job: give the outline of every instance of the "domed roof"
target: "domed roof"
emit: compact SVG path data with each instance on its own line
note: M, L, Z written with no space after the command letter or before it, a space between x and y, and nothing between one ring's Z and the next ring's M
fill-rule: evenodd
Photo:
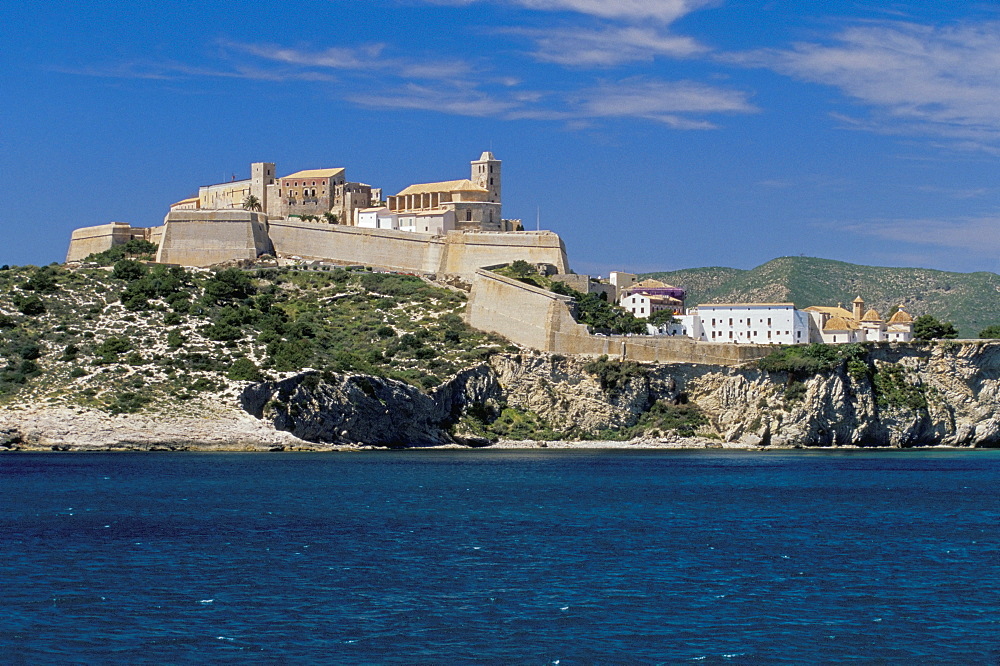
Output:
M893 314L888 323L912 323L913 319L910 315L900 308L895 314Z
M852 330L856 328L856 325L842 317L833 317L827 321L823 328L824 331L837 331Z
M869 309L863 316L861 321L866 322L881 322L882 320L877 311L873 309Z

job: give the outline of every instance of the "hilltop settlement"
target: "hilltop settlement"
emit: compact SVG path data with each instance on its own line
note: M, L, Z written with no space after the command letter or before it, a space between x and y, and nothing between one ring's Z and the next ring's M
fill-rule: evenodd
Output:
M689 306L685 287L618 271L606 277L574 274L562 239L552 231L530 230L502 213L501 161L488 151L470 163L468 178L413 184L386 198L377 186L347 180L345 167L309 169L279 177L274 163L253 163L249 179L209 185L169 206L162 225L147 228L116 222L73 231L65 266L0 267L0 449L109 450L113 449L332 450L372 446L558 446L567 441L619 442L618 446L1000 446L1000 342L929 339L956 336L946 325L935 328L882 296L879 313L859 296L850 304L818 303L800 309L790 302L705 302ZM918 301L901 294L895 303Z
M552 321L560 317L550 310L564 308L572 316L577 305L571 298L559 303L483 272L487 269L524 261L540 275L571 288L576 293L597 295L649 324L629 333L650 338L632 345L631 357L639 360L738 363L761 354L720 352L718 345L844 344L866 342L909 342L913 337L913 319L900 304L884 318L859 296L848 309L839 304L816 304L799 311L792 303L709 303L686 308L684 288L622 272L612 272L607 280L572 273L562 240L553 232L525 231L520 220L502 216L502 163L488 150L470 162L469 178L414 184L383 200L381 188L348 180L345 167L307 169L278 177L275 163L262 162L250 164L250 178L199 187L198 194L172 204L162 226L142 229L118 222L75 230L72 235L66 261L72 262L138 238L156 245L156 262L186 266L207 266L269 255L285 261L311 261L336 265L365 265L381 269L470 280L476 295L470 304L469 321L476 327L503 335L530 348L562 353L630 355L627 340L593 340L594 327L568 335ZM678 345L678 338L711 345ZM530 312L536 313L531 322L522 320Z

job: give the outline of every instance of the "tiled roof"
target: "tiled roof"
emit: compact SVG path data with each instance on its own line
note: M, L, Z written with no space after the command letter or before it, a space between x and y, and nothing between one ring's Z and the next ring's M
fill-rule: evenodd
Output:
M433 183L415 184L409 186L395 196L401 196L413 194L438 193L451 192L475 192L488 193L488 190L475 184L470 179L460 179L462 180L446 181Z
M282 180L293 179L322 178L328 178L343 174L345 170L344 168L327 168L325 169L320 169L304 170L282 177Z

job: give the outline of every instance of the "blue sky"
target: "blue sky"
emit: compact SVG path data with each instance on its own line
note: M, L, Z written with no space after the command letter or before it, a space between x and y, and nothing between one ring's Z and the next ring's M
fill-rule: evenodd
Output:
M412 183L467 177L468 162L489 148L504 162L504 214L560 232L577 272L644 271L715 265L749 268L779 256L802 254L866 264L1000 271L1000 6L974 2L790 2L779 0L291 0L278 2L89 1L5 3L0 10L0 197L0 264L61 262L72 228L118 220L144 226L159 225L171 202L193 195L201 185L248 176L250 161L276 161L280 175L306 168L345 166L349 177L395 192Z

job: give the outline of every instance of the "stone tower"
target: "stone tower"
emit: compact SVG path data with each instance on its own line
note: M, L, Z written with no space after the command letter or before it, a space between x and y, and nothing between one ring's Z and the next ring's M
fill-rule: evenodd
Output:
M495 203L501 203L501 161L495 158L492 152L487 151L482 153L479 159L471 162L471 181L476 184L489 190L489 201Z
M250 194L254 196L260 201L261 211L268 212L268 185L273 185L275 182L275 163L252 163L251 168L251 179Z

